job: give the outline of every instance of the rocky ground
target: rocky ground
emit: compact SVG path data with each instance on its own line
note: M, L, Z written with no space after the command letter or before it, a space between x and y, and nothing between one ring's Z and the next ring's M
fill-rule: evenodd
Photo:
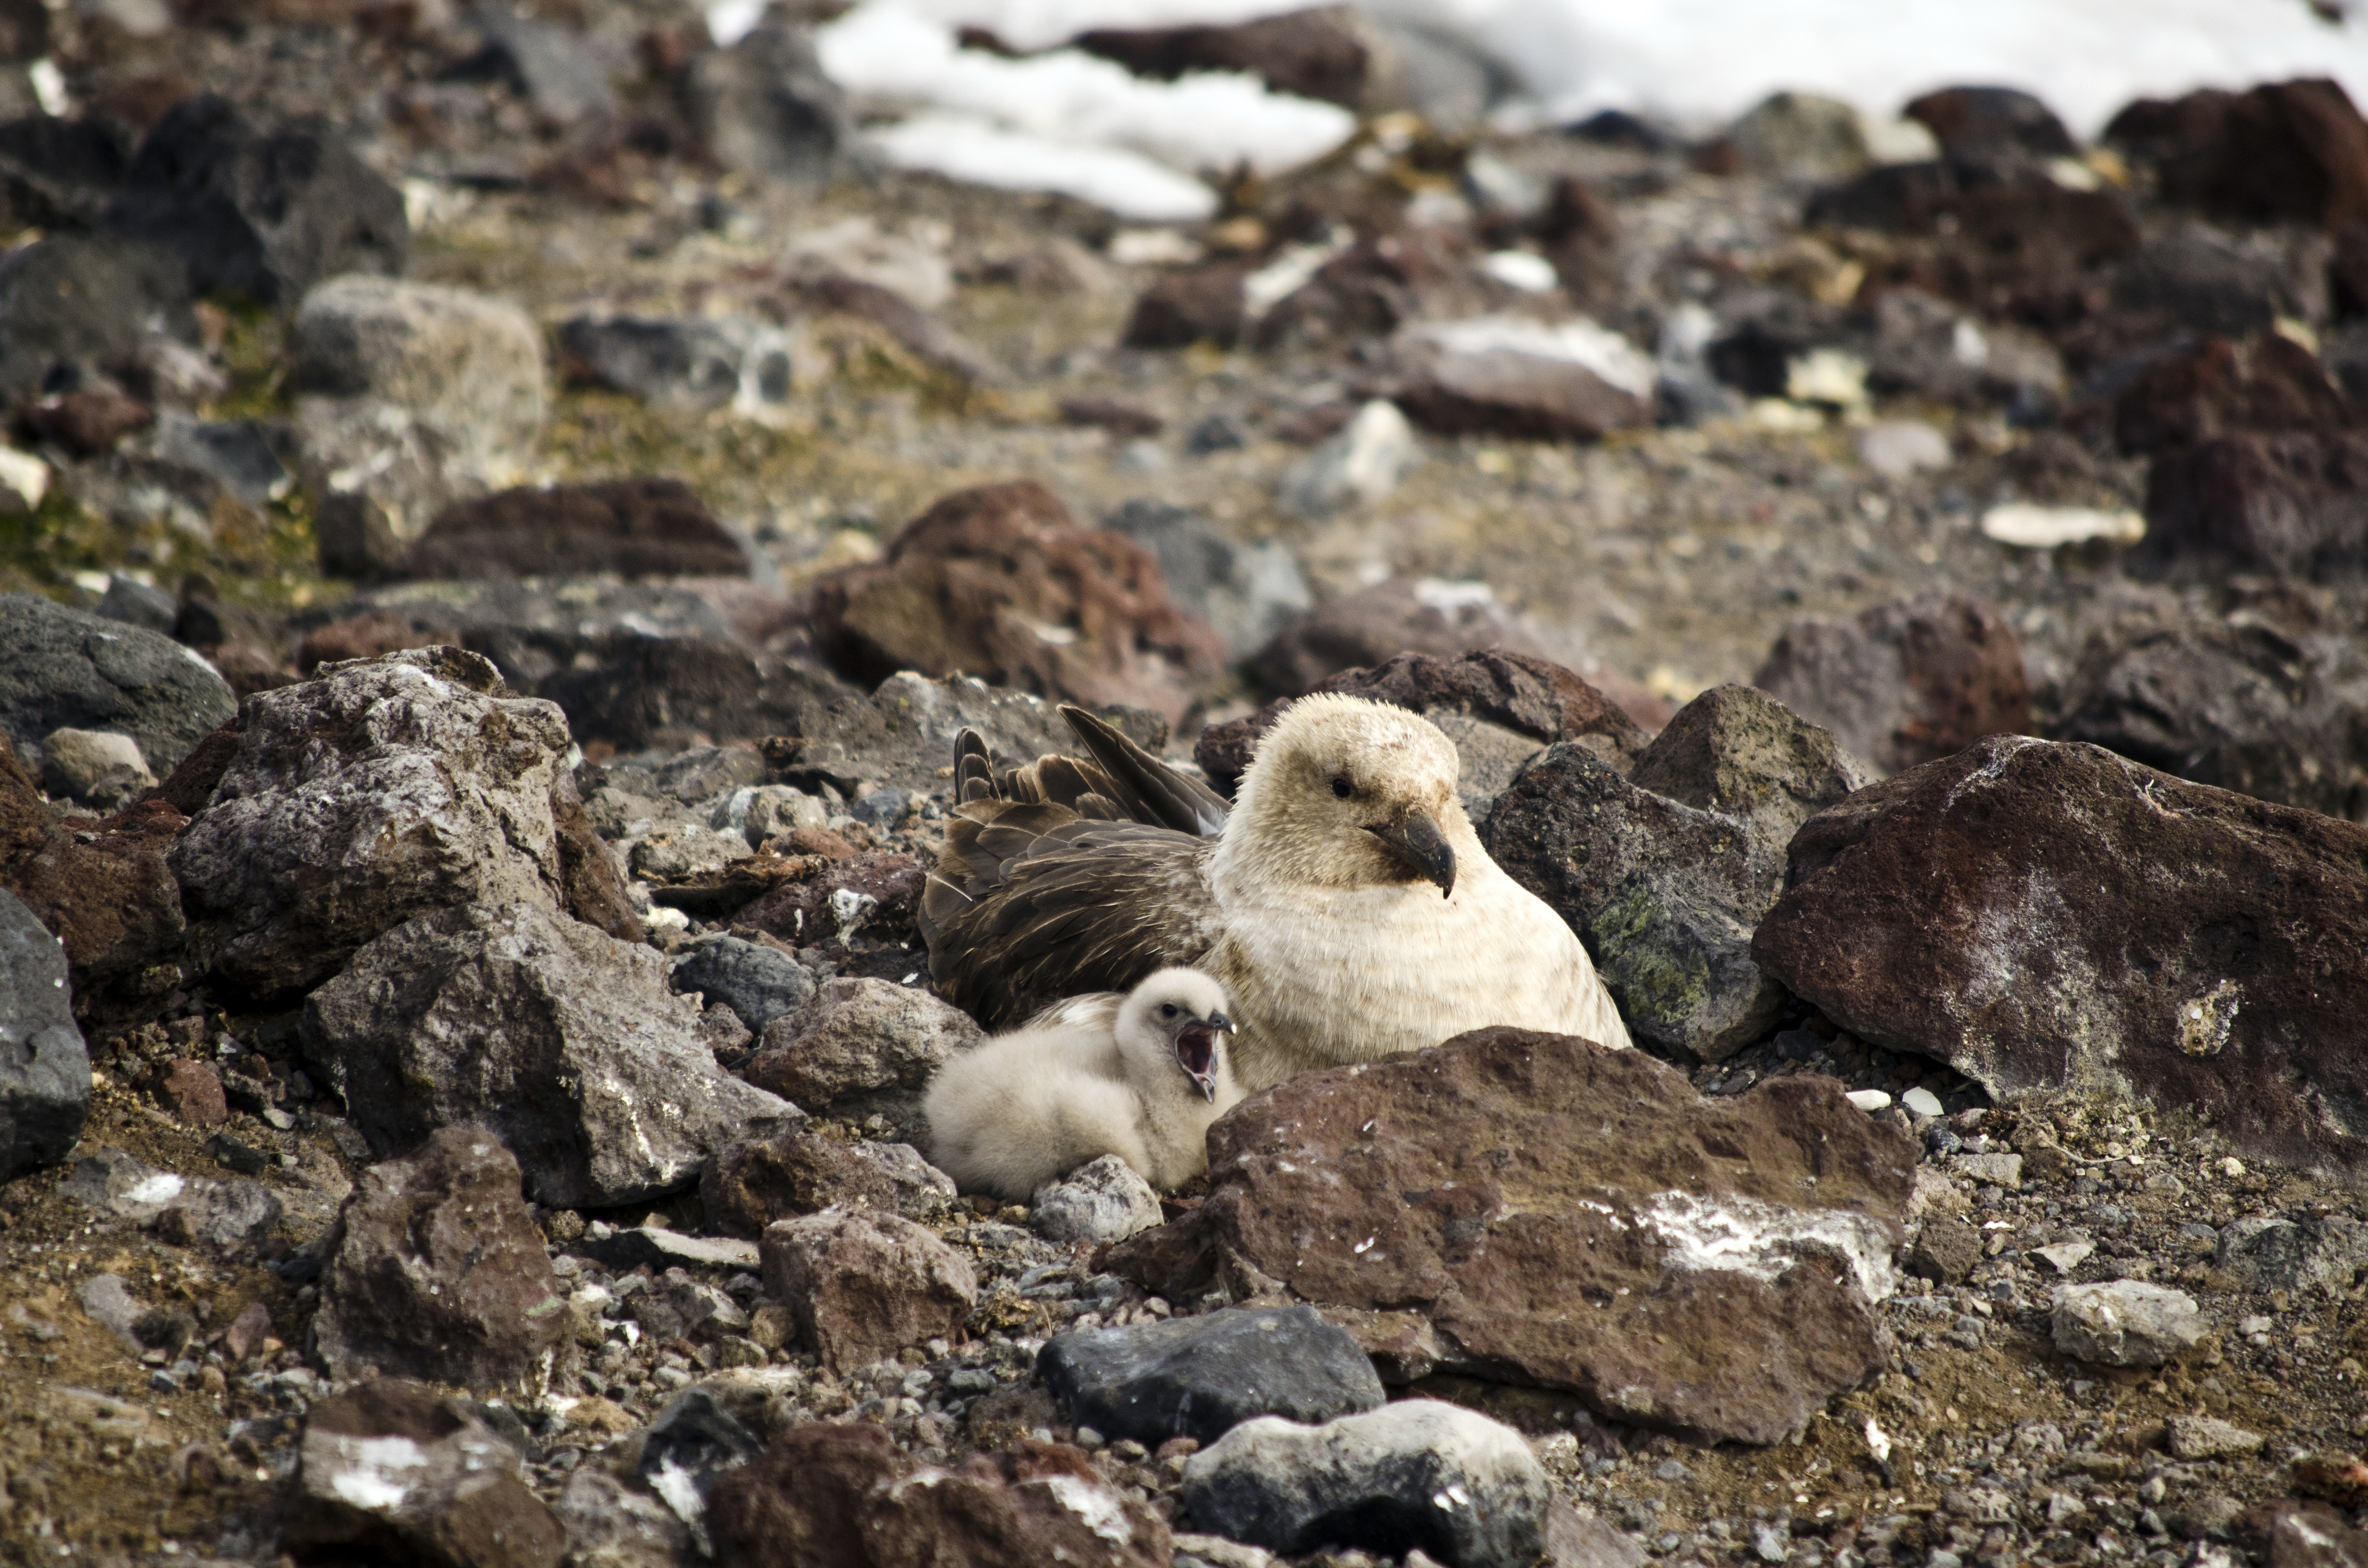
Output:
M719 50L692 9L636 0L460 18L437 5L0 6L0 1561L682 1564L694 1562L1584 1564L2364 1562L2368 1091L2368 124L2323 83L2134 107L2091 148L2019 95L1957 89L1873 129L1839 105L1780 97L1707 142L1618 117L1513 137L1429 89L1368 68L1372 23L1344 12L1096 44L1141 68L1240 63L1359 111L1355 141L1293 176L1231 179L1211 222L1171 228L884 168L787 11ZM1294 1080L1219 1123L1207 1181L1164 1198L1104 1165L1008 1207L961 1195L927 1161L920 1090L980 1029L932 994L914 913L965 725L1013 761L1069 744L1049 701L1077 701L1224 790L1279 703L1320 687L1422 710L1455 740L1483 841L1586 939L1643 1051L1482 1028L1412 1062Z

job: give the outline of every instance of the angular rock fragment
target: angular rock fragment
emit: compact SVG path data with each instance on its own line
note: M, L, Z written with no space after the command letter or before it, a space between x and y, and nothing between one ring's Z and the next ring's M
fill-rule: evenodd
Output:
M826 980L805 1004L767 1026L760 1051L746 1068L748 1081L813 1112L861 1115L914 1108L936 1070L956 1052L983 1044L986 1037L973 1018L924 990L882 980L842 977Z
M1519 1432L1478 1414L1434 1400L1408 1400L1312 1427L1269 1415L1245 1423L1186 1462L1182 1500L1196 1526L1292 1556L1327 1543L1390 1551L1415 1547L1453 1568L1529 1568L1541 1554L1551 1491L1546 1476Z
M1031 1198L1030 1223L1045 1238L1066 1245L1120 1241L1162 1222L1163 1212L1156 1191L1118 1155L1104 1155L1037 1189Z
M2186 447L2235 433L2327 432L2347 428L2358 423L2347 398L2312 352L2272 332L2242 343L2218 337L2206 338L2186 352L2169 355L2152 363L2114 400L2114 434L2123 451L2144 454Z
M1401 349L1410 379L1395 398L1409 417L1428 430L1449 435L1477 433L1537 440L1595 440L1614 430L1651 423L1656 372L1651 359L1616 335L1582 319L1552 328L1513 317L1482 317L1409 329Z
M915 919L928 874L918 859L900 852L879 852L847 857L807 877L781 882L743 909L739 921L798 947L855 943L860 934L873 943L910 943L916 934Z
M637 396L655 406L690 412L708 412L729 405L744 413L787 400L792 370L786 338L780 328L744 319L605 317L582 316L567 322L559 331L559 347L573 362L574 371L610 389Z
M2241 1149L2278 1159L2353 1167L2368 1157L2368 1067L2340 1045L2368 999L2368 829L2183 781L2089 746L1998 737L1875 786L1811 820L1792 843L1787 891L1758 928L1752 952L1770 971L1861 1040L1944 1059L1998 1098L2077 1084L2207 1116Z
M507 1386L524 1379L566 1328L566 1301L520 1192L519 1165L493 1135L476 1128L452 1128L433 1133L415 1154L367 1169L340 1214L324 1274L315 1332L322 1355L336 1377L350 1378L376 1372L486 1386Z
M666 989L663 957L531 903L466 905L425 915L374 940L305 1003L302 1035L307 1062L346 1101L357 1127L382 1156L411 1147L435 1129L473 1125L493 1131L520 1157L535 1201L553 1208L614 1205L691 1186L709 1156L735 1135L789 1125L798 1108L722 1072L699 1034L697 1006Z
M109 731L132 739L148 766L169 770L206 735L232 717L235 705L229 687L210 665L165 635L64 607L32 594L0 594L0 730L21 756L38 759L44 737L62 729Z
M2201 1341L2206 1328L2193 1300L2181 1291L2130 1279L2065 1287L2056 1291L2052 1322L2053 1339L2058 1352L2088 1362L2123 1367L2157 1367L2189 1350Z
M106 366L118 365L140 352L153 333L166 334L178 343L198 337L186 278L178 259L158 248L68 233L20 246L0 261L0 402L13 405L34 399L54 380L97 381Z
M80 1138L92 1089L87 1047L73 1017L63 949L15 895L0 889L0 1180L67 1156Z
M952 1330L976 1303L979 1288L970 1261L923 1227L891 1214L860 1209L830 1210L769 1224L759 1244L766 1295L789 1307L801 1343L835 1371L867 1365Z
M2180 575L2217 575L2231 569L2263 572L2317 581L2359 568L2368 558L2368 433L2348 430L2330 433L2241 433L2208 439L2158 456L2149 472L2146 509L2147 535L2144 562Z
M719 1479L759 1458L763 1446L706 1389L693 1387L677 1395L646 1427L636 1474L689 1528L697 1540L708 1539L704 1517L709 1500Z
M688 1528L665 1502L622 1482L598 1465L581 1465L573 1472L556 1505L556 1512L565 1528L570 1556L582 1568L678 1568L694 1551Z
M158 1169L117 1148L100 1148L78 1161L60 1188L61 1193L100 1211L131 1221L172 1244L233 1250L262 1236L282 1218L282 1202L272 1191L253 1180L191 1177Z
M1308 1425L1381 1406L1386 1395L1370 1359L1349 1333L1322 1320L1311 1307L1237 1307L1193 1317L1116 1328L1071 1331L1050 1339L1037 1359L1040 1373L1074 1424L1092 1427L1110 1438L1132 1438L1154 1449L1173 1437L1190 1437L1205 1447L1242 1422L1269 1415Z
M1812 722L1831 729L1843 747L1884 775L1959 751L1985 735L2026 733L2032 728L2031 690L2017 637L2009 622L1994 608L1964 595L1934 592L1868 609L1848 624L1808 619L1785 627L1752 682Z
M2368 215L2368 126L2340 85L2322 77L2262 85L2242 94L2205 88L2171 102L2143 98L2123 108L2105 129L2103 138L2158 169L2163 199L2246 223L2298 222L2337 231Z
M951 1471L901 1453L888 1430L867 1424L815 1424L796 1426L775 1438L761 1459L722 1478L707 1514L718 1561L757 1568L797 1568L823 1562L849 1568L900 1568L912 1563L962 1563L982 1568L1042 1568L1048 1563L1096 1564L1098 1568L1170 1568L1175 1551L1167 1524L1146 1506L1116 1492L1078 1449L1022 1437L996 1453L978 1455Z
M691 62L685 87L686 111L705 147L728 166L767 178L810 181L825 176L853 129L844 92L822 72L815 59L811 28L775 17L760 22L731 48L703 53Z
M874 1208L913 1218L941 1207L956 1195L951 1179L929 1165L908 1145L842 1141L808 1128L776 1137L736 1143L713 1158L700 1180L701 1205L709 1223L730 1233L757 1238L775 1220L818 1212L833 1206Z
M1174 1300L1223 1278L1238 1298L1263 1291L1317 1306L1355 1334L1390 1382L1462 1368L1497 1381L1569 1391L1603 1414L1703 1439L1773 1442L1796 1427L1827 1397L1879 1371L1884 1357L1872 1301L1887 1295L1915 1160L1909 1138L1851 1108L1835 1082L1804 1076L1770 1079L1738 1096L1701 1099L1676 1071L1638 1051L1611 1051L1575 1039L1493 1028L1406 1059L1299 1075L1213 1126L1210 1196L1190 1216L1113 1247L1104 1266Z
M557 1568L569 1544L566 1528L521 1480L519 1457L504 1437L460 1400L448 1398L422 1382L381 1378L345 1391L314 1405L307 1416L297 1482L281 1542L304 1559L331 1555L449 1564L450 1568Z
M312 985L336 972L364 943L427 911L473 902L552 909L622 902L606 846L562 830L570 811L581 814L566 757L571 741L564 716L549 703L508 698L492 665L456 649L422 649L329 669L319 678L254 698L242 718L237 749L207 808L175 844L170 858L217 975L267 994Z
M64 797L110 807L119 806L156 783L136 744L128 734L61 728L41 738L44 787L54 797Z
M2169 1447L2175 1457L2188 1460L2212 1460L2253 1453L2260 1449L2265 1440L2262 1436L2214 1416L2191 1415L2171 1415L2166 1424Z
M1062 700L1149 707L1175 723L1223 663L1223 648L1206 623L1175 607L1150 553L1121 534L1078 528L1058 499L1032 482L965 490L942 498L897 534L882 561L829 573L813 585L814 640L840 669L854 678L877 680L908 668L937 676L960 671Z
M1249 270L1238 263L1224 262L1168 271L1155 280L1137 300L1122 335L1123 346L1132 349L1183 349L1204 340L1229 348L1240 339L1247 324L1244 286Z
M1482 829L1483 842L1508 873L1554 907L1584 939L1633 1032L1707 1060L1721 1060L1766 1032L1784 994L1751 959L1751 933L1782 888L1782 848L1801 823L1865 782L1862 770L1828 734L1753 688L1729 686L1696 698L1642 754L1625 781L1586 748L1560 744L1539 756L1498 797Z

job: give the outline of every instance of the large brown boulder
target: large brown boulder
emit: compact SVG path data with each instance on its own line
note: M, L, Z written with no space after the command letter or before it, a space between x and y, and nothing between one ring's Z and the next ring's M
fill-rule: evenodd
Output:
M2108 1090L2211 1119L2237 1146L2267 1157L2356 1168L2368 1160L2368 1061L2356 1047L2368 1005L2368 828L2184 781L2093 746L1998 737L1865 790L1810 821L1792 843L1788 890L1758 929L1753 950L1761 964L1861 1040L1941 1058L2001 1098L2033 1090Z
M1391 1382L1443 1369L1576 1393L1600 1413L1708 1441L1772 1442L1797 1429L1827 1399L1882 1370L1884 1346L1873 1299L1888 1294L1916 1159L1910 1141L1850 1107L1832 1079L1776 1078L1734 1098L1702 1098L1677 1071L1636 1051L1610 1051L1578 1039L1497 1028L1472 1032L1408 1059L1302 1074L1224 1117L1210 1131L1211 1194L1190 1216L1112 1247L1105 1266L1171 1296L1221 1278L1235 1297L1310 1302L1356 1335Z
M901 1350L950 1333L962 1324L978 1300L977 1276L969 1260L927 1229L905 1219L867 1209L831 1209L816 1214L774 1221L762 1233L760 1253L765 1292L788 1307L801 1344L815 1353L825 1367L843 1371L894 1357Z
M1151 552L1121 532L1079 528L1057 496L1031 481L970 489L944 497L899 532L882 561L834 571L814 584L814 630L818 645L851 678L877 681L908 668L937 676L959 672L1088 706L1114 703L1152 709L1174 724L1220 670L1224 652L1213 630L1174 605Z
M2368 569L2368 432L2350 429L2328 432L2239 432L2159 454L2150 469L2146 504L2147 536L2140 559L2147 565L2186 576L2217 577L2232 570L2276 574L2313 581Z
M2208 337L2185 352L2169 355L2147 367L2114 401L2115 440L2125 452L2156 452L2240 432L2328 431L2349 427L2358 423L2349 400L2313 353L2274 332L2242 343L2223 337Z
M784 1431L759 1460L720 1479L706 1514L718 1561L755 1568L902 1568L910 1563L962 1564L966 1568L1041 1568L1053 1563L1095 1564L1099 1568L1167 1568L1175 1551L1168 1526L1144 1505L1120 1495L1077 1449L1023 1437L993 1455L976 1455L951 1472L905 1455L886 1430L871 1424L809 1424Z

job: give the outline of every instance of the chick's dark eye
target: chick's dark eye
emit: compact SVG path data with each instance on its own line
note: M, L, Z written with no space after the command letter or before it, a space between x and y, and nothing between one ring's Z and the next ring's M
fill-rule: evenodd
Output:
M1349 798L1353 792L1353 788L1349 780L1344 777L1337 777L1331 780L1330 789L1336 798L1344 799Z
M1172 1018L1177 1015L1178 1009L1173 1004L1162 1006L1160 1014L1164 1017Z

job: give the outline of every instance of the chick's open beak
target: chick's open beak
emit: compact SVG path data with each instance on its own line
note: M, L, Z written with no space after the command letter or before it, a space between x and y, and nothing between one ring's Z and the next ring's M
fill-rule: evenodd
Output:
M1213 1102L1216 1093L1214 1072L1218 1036L1232 1028L1229 1018L1219 1013L1205 1020L1193 1020L1178 1032L1174 1048L1178 1062L1200 1088L1207 1100Z
M1456 869L1453 851L1441 835L1435 819L1426 811L1417 809L1409 812L1402 821L1369 828L1410 870L1440 887L1443 897L1452 896Z

